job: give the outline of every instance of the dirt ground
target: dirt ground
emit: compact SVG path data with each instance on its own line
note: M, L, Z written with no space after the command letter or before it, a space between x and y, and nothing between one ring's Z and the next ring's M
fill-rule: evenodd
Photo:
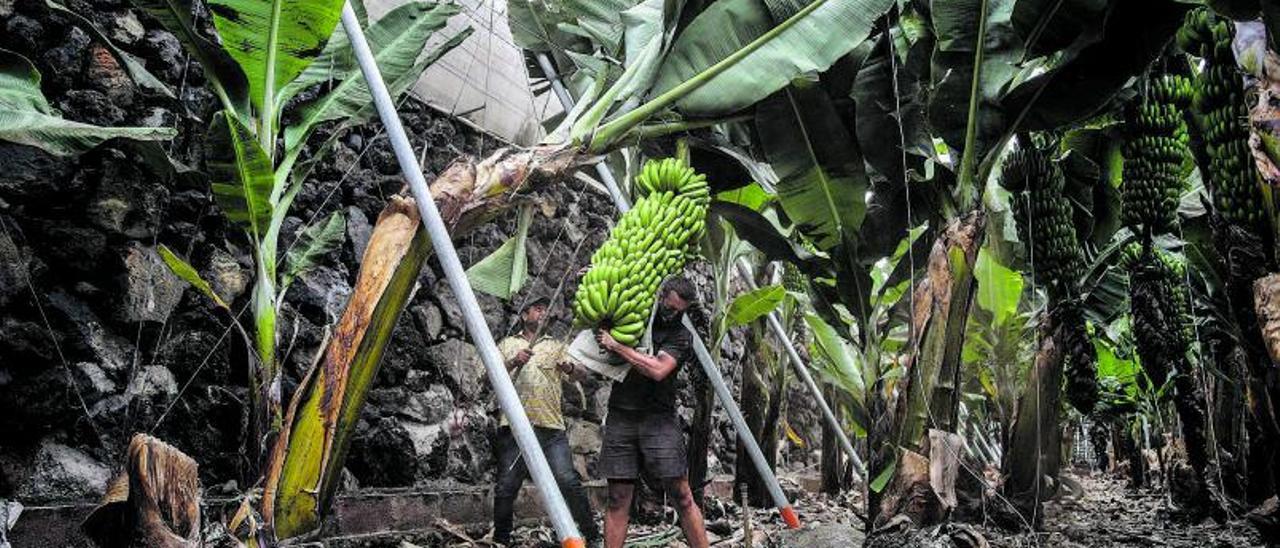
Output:
M1083 492L1079 497L1063 497L1046 505L1043 532L1014 535L987 528L981 528L993 547L1023 547L1034 546L1057 547L1172 547L1177 548L1264 547L1254 529L1240 516L1221 524L1208 520L1197 523L1185 523L1171 516L1164 493L1150 490L1135 491L1127 487L1122 479L1099 476L1077 477Z
M1170 513L1163 492L1148 490L1135 491L1126 487L1123 480L1100 476L1076 477L1083 492L1061 497L1046 505L1043 531L1035 533L1013 533L999 529L992 524L976 524L924 532L917 536L917 546L983 546L974 542L976 532L991 548L1060 547L1150 548L1155 547L1192 548L1260 547L1264 546L1251 526L1240 517L1221 524L1208 520L1197 524L1178 521ZM772 509L752 509L745 518L739 506L722 501L710 501L707 513L707 523L713 546L793 547L816 548L857 546L863 544L862 517L852 507L860 507L851 495L833 499L825 495L803 494L794 503L806 525L802 531L788 531ZM654 508L650 515L631 528L628 547L685 547L672 511L667 510L659 514ZM517 532L518 546L555 546L550 529L545 527L524 527ZM485 546L483 542L473 543L455 536L453 546ZM968 542L950 541L961 527L967 532Z

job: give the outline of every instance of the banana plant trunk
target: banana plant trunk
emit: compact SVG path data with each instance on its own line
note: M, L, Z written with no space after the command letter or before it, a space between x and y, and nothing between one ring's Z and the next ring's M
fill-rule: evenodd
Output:
M838 436L834 428L826 421L822 421L820 471L822 492L832 495L838 494L841 489L841 456L842 452L839 446ZM824 398L832 407L832 411L839 415L841 409L838 395L833 386L829 385L823 388Z
M973 270L985 233L985 219L981 211L974 211L961 218L952 220L934 242L926 269L926 276L915 285L913 298L911 355L899 387L895 409L889 424L870 429L875 439L868 441L875 449L868 473L873 479L886 472L889 467L896 467L894 474L901 475L914 463L903 457L910 453L919 456L926 446L925 430L930 426L940 431L954 433L957 425L960 367L965 328L973 298L974 277ZM868 522L871 527L888 522L894 516L886 514L893 511L880 501L901 498L905 493L880 492L872 488L868 495L868 507L873 509L874 518ZM918 487L895 481L892 485L910 489ZM876 397L880 397L881 391L875 390Z
M419 273L431 250L412 198L395 195L379 217L364 256L350 300L325 349L295 393L267 463L261 509L266 538L292 538L316 529L331 506L351 439L382 356L398 318L415 291ZM591 158L576 148L542 147L526 150L502 149L481 161L465 157L454 161L431 185L431 193L453 238L457 238L511 206L517 193L559 180ZM261 531L250 531L251 536L262 537Z
M1190 343L1188 331L1184 326L1185 307L1179 305L1182 298L1175 293L1159 260L1148 253L1130 273L1130 301L1137 351L1144 369L1157 389L1172 379L1173 402L1181 423L1187 460L1192 469L1192 476L1179 482L1178 501L1190 510L1198 511L1209 510L1211 501L1206 485L1209 456L1210 444L1206 432L1206 418L1204 396L1194 371L1194 365L1187 356Z
M252 302L255 333L255 360L250 364L251 432L253 436L247 447L253 464L265 462L267 448L272 446L282 424L281 383L279 363L276 358L276 292L274 286L275 274L274 259L262 256L255 259L257 271ZM258 475L262 471L254 469L251 474Z
M761 437L766 425L765 420L769 402L769 392L763 377L764 369L762 359L764 345L754 344L756 350L748 354L744 361L740 389L741 408L753 438L760 442L766 458L771 460L772 455L768 448L768 440ZM768 504L768 495L764 490L761 480L744 448L739 444L736 450L733 497L739 501L744 499L743 487L747 490L746 497L750 505L759 507Z
M1009 506L998 503L992 508L994 514L1011 527L1022 527L1026 524L1038 530L1042 517L1041 504L1052 495L1051 486L1046 480L1057 477L1061 456L1061 431L1059 424L1064 356L1062 340L1066 332L1051 317L1041 329L1041 340L1034 359L1031 374L1024 391L1017 403L1014 422L1001 465L1004 482L1001 489L1016 515L1008 515Z
M1128 479L1128 486L1135 489L1140 488L1145 484L1145 460L1142 456L1139 448L1135 441L1133 430L1133 416L1127 414L1118 416L1113 418L1111 431L1112 439L1112 445L1115 455L1116 470L1118 470L1122 461L1127 463L1129 468Z
M751 431L753 438L757 440L771 469L776 469L776 458L778 446L778 424L781 413L781 406L785 385L785 369L777 367L770 368L767 362L771 345L758 343L756 352L744 364L741 391L742 411ZM772 503L764 480L753 466L744 448L738 447L735 463L735 483L734 500L742 500L741 488L746 486L749 504L758 507L767 507ZM753 334L757 341L764 339L764 330L754 329ZM777 378L768 377L771 370L777 372Z
M1260 235L1261 247L1245 248L1254 256L1241 256L1239 261L1228 260L1233 263L1228 288L1234 313L1245 336L1249 357L1251 415L1253 419L1248 475L1249 503L1258 503L1280 492L1280 475L1275 464L1280 458L1280 330L1275 326L1280 314L1274 297L1279 283L1280 226L1276 225L1277 190L1280 186L1280 162L1274 146L1280 135L1280 81L1274 70L1280 58L1274 49L1267 49L1264 62L1253 70L1255 91L1246 95L1254 100L1248 107L1250 135L1249 143L1266 196L1270 202L1271 231Z
M959 377L964 336L975 284L973 269L985 232L984 215L976 210L961 219L953 220L934 244L930 256L925 278L914 288L912 319L914 330L913 353L898 402L896 441L899 446L914 449L920 448L926 426L953 433L956 429L959 399Z
M1232 332L1216 331L1210 336L1209 353L1226 374L1225 378L1210 377L1213 392L1211 416L1216 440L1219 446L1224 495L1235 502L1243 502L1247 499L1246 478L1248 448L1246 430L1246 423L1252 420L1248 411L1246 389L1248 376L1245 353Z

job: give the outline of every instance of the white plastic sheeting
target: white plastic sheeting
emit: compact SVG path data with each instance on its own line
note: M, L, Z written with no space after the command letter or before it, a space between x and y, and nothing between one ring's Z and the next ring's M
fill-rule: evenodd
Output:
M446 28L436 33L428 44L428 48L434 47L466 26L473 28L475 32L461 44L427 69L411 90L412 95L439 110L457 117L507 142L522 145L536 144L545 133L540 122L563 111L551 93L533 94L530 77L521 49L515 45L508 24L506 0L453 0L463 8L463 12L450 20ZM390 10L411 0L363 0L370 18L374 21Z

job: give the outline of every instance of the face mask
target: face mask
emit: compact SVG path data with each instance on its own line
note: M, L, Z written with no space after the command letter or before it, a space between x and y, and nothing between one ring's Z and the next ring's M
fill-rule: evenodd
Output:
M672 323L678 318L679 312L665 304L659 307L659 318L665 323Z

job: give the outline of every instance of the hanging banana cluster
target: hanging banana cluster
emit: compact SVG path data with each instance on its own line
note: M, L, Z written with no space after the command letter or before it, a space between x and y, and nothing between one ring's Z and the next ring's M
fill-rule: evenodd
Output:
M1122 222L1137 234L1159 234L1171 231L1177 220L1177 208L1183 185L1183 168L1189 152L1187 146L1189 138L1182 112L1191 103L1192 87L1190 80L1183 76L1167 74L1152 78L1146 98L1126 109L1126 139L1122 150L1124 158L1122 196Z
M1130 243L1123 251L1118 265L1130 272L1130 306L1138 352L1144 368L1157 386L1164 383L1170 372L1170 364L1183 363L1194 335L1193 319L1185 283L1185 262L1178 256L1157 248L1146 250L1139 243Z
M1002 184L1014 193L1015 213L1020 238L1028 245L1028 261L1033 266L1036 283L1046 287L1053 302L1053 315L1062 327L1065 365L1067 369L1067 401L1082 413L1090 413L1097 402L1096 351L1089 337L1080 302L1074 298L1076 284L1084 272L1084 254L1075 229L1071 202L1063 195L1065 178L1059 166L1033 144L1029 143L1012 153L1004 166Z
M1248 144L1247 110L1242 81L1231 49L1232 27L1230 21L1218 18L1208 9L1200 8L1188 13L1186 21L1177 36L1179 45L1186 53L1205 59L1205 68L1195 82L1195 92L1191 110L1198 156L1218 213L1231 225L1255 225L1264 219L1259 177Z
M1083 252L1076 233L1070 201L1063 194L1065 179L1061 169L1042 151L1029 144L1011 154L1003 169L1003 186L1014 192L1015 214L1020 238L1028 244L1029 262L1033 265L1038 284L1045 285L1054 296L1071 295L1070 288L1084 271Z
M797 293L807 293L808 289L808 278L798 267L791 263L786 263L783 278L783 284L785 289L790 292Z
M575 297L574 310L578 324L609 329L611 335L621 343L632 346L639 342L660 285L665 278L682 270L686 259L693 254L704 225L709 199L709 191L705 178L676 158L648 161L635 182L642 196L611 231L609 239L593 254L591 268L584 277Z
M1082 413L1087 414L1093 410L1099 398L1096 363L1097 359L1096 350L1088 331L1088 325L1084 318L1082 304L1073 298L1060 302L1054 312L1063 329L1063 337L1062 341L1066 373L1066 395L1068 403Z
M1180 338L1177 346L1185 348L1193 339L1196 328L1193 324L1194 318L1187 288L1187 262L1181 257L1155 247L1150 254L1144 255L1142 245L1137 242L1131 242L1124 247L1116 261L1117 268L1128 272L1130 276L1130 286L1133 286L1133 278L1141 271L1146 271L1144 275L1149 283L1158 284L1158 293L1165 295L1162 306L1171 306L1167 314L1176 314L1175 319L1179 324L1175 334ZM1138 315L1134 314L1134 323L1138 322ZM1130 293L1134 293L1138 289L1130 289ZM1130 301L1130 308L1135 306Z

